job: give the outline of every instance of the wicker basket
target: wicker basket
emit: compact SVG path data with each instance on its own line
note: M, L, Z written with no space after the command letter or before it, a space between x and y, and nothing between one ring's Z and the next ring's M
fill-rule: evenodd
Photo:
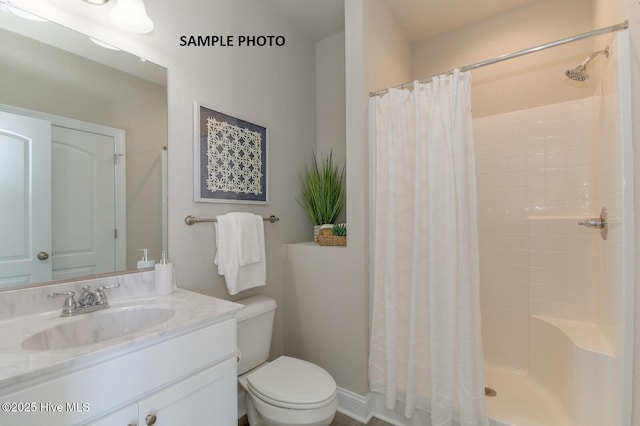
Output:
M333 235L333 231L329 228L324 228L326 229L321 229L317 238L317 243L322 246L347 246L347 236L339 236Z

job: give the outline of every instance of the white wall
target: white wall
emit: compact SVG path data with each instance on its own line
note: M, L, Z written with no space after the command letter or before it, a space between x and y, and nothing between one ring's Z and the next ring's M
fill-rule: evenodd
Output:
M332 151L337 164L343 164L346 160L346 124L345 101L345 32L340 32L317 42L315 46L316 62L316 152L322 157Z
M623 304L623 223L626 219L623 207L623 186L624 182L623 167L623 152L622 134L620 126L621 108L620 104L619 59L618 43L612 40L609 64L601 81L601 86L593 99L594 119L594 180L595 186L593 208L606 207L609 213L609 231L606 239L599 243L597 257L598 269L596 298L597 302L596 320L617 356L622 356Z
M365 90L372 92L394 86L410 80L411 74L411 47L402 29L396 22L387 8L385 2L381 0L365 1L363 10L364 34L364 78Z
M412 46L412 78L423 78L452 69L532 47L592 30L592 0L571 0L565 1L543 0L481 21L464 28ZM592 40L585 40L477 69L472 72L474 118L586 97L593 93L597 81L593 79L586 85L576 85L564 76L564 70L578 66L592 51Z
M297 191L297 173L315 142L315 64L313 43L296 33L257 2L199 1L193 9L185 8L175 20L175 7L169 5L158 11L157 31L167 28L173 35L170 46L175 46L179 34L208 34L212 31L223 34L281 34L287 38L287 46L280 48L188 49L173 47L168 57L169 79L169 237L170 255L176 263L180 287L223 298L229 298L223 279L215 273L212 261L214 253L212 225L185 226L183 222L185 215L192 214L202 217L211 217L228 211L243 210L266 216L274 214L280 217L280 223L264 225L267 254L267 287L259 291L273 297L281 308L277 313L272 344L272 357L284 351L283 316L284 255L281 244L304 240L311 224L293 196ZM268 127L269 180L270 202L268 206L193 203L192 184L193 180L192 119L191 105L194 99L214 109Z
M636 266L629 275L622 276L626 283L621 295L614 295L615 298L621 297L622 309L617 314L623 317L625 324L633 322L635 317L635 327L628 325L623 330L619 330L618 337L624 340L625 361L624 367L625 392L629 392L633 386L633 401L624 400L623 419L625 423L640 424L640 355L640 283L640 274L638 268L640 264L640 214L640 179L637 170L640 163L640 151L635 149L633 155L635 167L635 231L632 258L624 261ZM640 70L640 6L636 0L594 0L594 25L599 26L608 25L613 22L619 22L626 19L629 23L631 87L629 91L631 107L630 115L623 118L623 123L630 123L632 130L631 138L633 147L640 146ZM604 297L610 298L611 294L605 294ZM628 373L633 369L633 377ZM623 238L632 238L629 234ZM624 250L628 252L626 244ZM634 353L633 360L630 354ZM622 157L627 158L629 154ZM635 348L633 342L635 338Z
M640 175L637 171L640 163L640 150L635 149L633 157L635 165L635 253L631 263L635 264L634 276L628 277L634 283L623 290L624 319L633 321L635 315L635 329L628 328L622 331L626 343L633 345L631 341L635 339L635 347L626 348L625 356L634 353L633 360L626 360L625 365L625 380L631 381L631 377L628 373L629 369L634 368L633 380L633 398L632 407L627 407L623 415L631 417L631 424L640 424L640 290L640 272L637 267L640 263L640 214ZM595 8L596 12L594 18L596 25L600 25L604 22L629 20L629 24L631 84L631 116L625 118L631 122L633 144L634 148L640 146L640 81L640 6L636 0L617 0L613 1L601 0L595 0ZM622 418L628 421L627 417Z
M317 42L315 47L316 59L316 146L315 151L319 159L327 156L331 152L336 165L341 166L346 164L346 128L345 95L345 35L343 31ZM342 223L346 221L346 207L337 219L335 223Z
M353 218L350 208L346 215L349 219L348 247L323 247L311 242L288 245L284 296L285 308L285 354L309 360L325 368L335 379L339 387L364 395L367 391L367 324L366 319L367 307L361 275L363 252L352 247L357 243L357 233L353 233L351 224L359 225L362 221ZM345 82L345 33L341 32L316 43L316 101L317 133L316 152L325 156L331 149L336 163L341 164L345 161L346 147ZM355 211L361 210L361 206L356 206Z

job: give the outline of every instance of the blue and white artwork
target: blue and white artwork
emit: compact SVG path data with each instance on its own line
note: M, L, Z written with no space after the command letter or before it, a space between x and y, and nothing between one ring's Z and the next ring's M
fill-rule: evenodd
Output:
M199 171L196 201L254 203L267 204L267 128L204 107L199 105L199 118L198 159Z

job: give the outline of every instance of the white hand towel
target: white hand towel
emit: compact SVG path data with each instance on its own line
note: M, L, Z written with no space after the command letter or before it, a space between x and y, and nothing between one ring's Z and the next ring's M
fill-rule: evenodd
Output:
M257 219L260 219L260 225L262 221L260 217L250 213L240 212L226 214L235 220L236 234L236 243L238 250L238 257L240 266L244 266L254 263L261 261L261 252L259 240L259 231Z
M216 233L215 237L216 249L216 254L213 259L213 263L218 266L218 275L224 275L225 254L229 249L229 247L236 244L232 241L228 241L233 232L231 228L231 223L228 217L223 215L221 216L216 216L216 221L214 224L214 228ZM230 247L234 249L236 248Z
M238 234L238 230L233 215L217 216L216 237L216 243L217 251L215 261L218 267L218 275L224 275L226 284L230 295L234 295L244 290L255 287L266 285L266 262L263 221L261 217L254 216L254 222L257 228L257 243L260 256L260 260L256 262L241 266L239 261Z

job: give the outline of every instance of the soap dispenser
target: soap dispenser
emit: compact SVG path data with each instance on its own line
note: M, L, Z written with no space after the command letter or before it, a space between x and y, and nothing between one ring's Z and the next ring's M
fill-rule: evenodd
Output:
M137 262L137 269L143 269L152 267L155 265L155 261L148 258L148 250L149 249L146 248L142 249L138 249L138 251L142 251L143 253L142 259Z
M173 264L167 259L165 249L162 252L162 258L159 264L155 264L155 273L154 277L155 283L155 291L157 295L167 295L172 293L175 287L175 270Z

